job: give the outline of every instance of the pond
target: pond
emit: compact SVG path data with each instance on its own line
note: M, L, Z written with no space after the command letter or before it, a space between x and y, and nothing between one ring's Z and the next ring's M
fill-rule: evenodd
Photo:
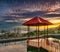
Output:
M38 48L33 47L29 46L27 46L27 41L17 41L15 42L5 43L1 44L0 42L0 52L18 52L16 51L21 52L37 52L38 50ZM48 52L48 51L42 48L40 48L39 47L39 52Z

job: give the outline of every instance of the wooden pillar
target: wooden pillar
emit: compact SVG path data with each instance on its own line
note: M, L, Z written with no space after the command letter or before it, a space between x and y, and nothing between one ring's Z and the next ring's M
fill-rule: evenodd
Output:
M37 29L38 27L37 31L38 33L37 33L38 45L38 52L39 52L39 27L38 25Z
M48 24L47 26L47 39L48 37Z
M47 44L49 44L48 37L48 24L47 27Z
M28 50L29 46L29 36L30 38L29 31L29 26L26 27L28 27L27 30L28 31L27 34L27 52L30 50Z
M38 33L37 30L37 25L36 27L36 38Z
M45 25L44 27L44 40L45 38Z
M46 37L45 32L46 34L45 27L44 25L44 43L45 41L44 45L46 48Z
M29 32L30 28L29 30L29 25L28 27L27 31L28 29L27 38L27 46L29 43L29 36L30 38Z

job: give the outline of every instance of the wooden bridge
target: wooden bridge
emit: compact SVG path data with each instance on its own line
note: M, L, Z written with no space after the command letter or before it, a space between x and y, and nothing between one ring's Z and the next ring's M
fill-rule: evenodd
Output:
M46 40L46 39L41 38L40 40L39 38L39 47L41 47L49 51L50 52L60 52L60 42L57 42L57 40L54 40L50 38L48 39L49 41L47 45ZM38 47L38 40L36 39L32 39L34 40L29 40L29 41L28 45L31 46L39 48Z

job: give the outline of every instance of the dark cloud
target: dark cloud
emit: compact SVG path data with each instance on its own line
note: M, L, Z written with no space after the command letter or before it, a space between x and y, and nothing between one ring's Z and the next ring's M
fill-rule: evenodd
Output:
M3 20L3 21L8 20L14 20L15 18L16 17L8 16L2 16Z
M28 2L33 2L31 3L37 2L41 2L39 3L46 2L52 2L52 3L56 2L60 2L60 0L0 0L0 2L9 3L18 3L16 2L21 3L25 2L23 1Z
M9 15L4 16L0 17L3 18L3 21L10 20L16 20L21 18L22 15L22 18L27 18L37 16L42 16L46 13L48 12L44 11L32 11L34 12L30 12L20 13L12 13ZM15 17L18 16L20 17ZM23 9L23 11L24 11L24 10Z
M60 17L60 14L45 14L47 15L43 15L46 17Z
M56 12L60 12L60 8L58 8L54 11Z
M47 11L34 11L32 12L21 13L13 13L10 15L17 15L27 17L39 16L43 16L46 12L47 14Z
M7 5L9 7L13 7L20 6L25 5L23 6L30 5L32 6L33 5L37 6L42 5L54 5L58 3L60 3L60 0L0 0L0 6L1 6L5 5L3 6Z
M60 10L60 8L58 8L54 11L49 11L47 12L45 9L49 7L52 6L57 5L55 4L60 4L60 0L0 0L0 15L3 15L2 19L3 18L12 19L13 18L17 18L14 16L8 16L11 15L15 15L27 17L39 16L43 16L44 18L44 16L48 17L46 16L51 17L57 17L55 16L59 17L60 15L60 14L48 14L46 13L54 12L59 12ZM11 9L13 13L8 13L8 11ZM6 13L10 14L6 16L4 16ZM27 10L25 9L29 9L29 11ZM37 11L38 8L40 10ZM40 9L44 9L45 10L42 10ZM36 11L33 11L31 10L35 10ZM16 10L17 9L19 10ZM15 13L14 14L14 12L15 12ZM18 13L19 12L21 13Z
M47 12L41 11L35 11L33 12L28 13L24 13L21 15L28 17L38 16L42 16Z

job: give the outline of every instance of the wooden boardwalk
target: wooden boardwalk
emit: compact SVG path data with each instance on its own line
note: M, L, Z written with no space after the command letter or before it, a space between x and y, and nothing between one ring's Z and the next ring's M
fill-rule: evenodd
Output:
M50 44L48 44L46 43L46 39L39 39L39 47L42 47L50 52L60 52L60 43L53 42L50 38L48 43ZM28 45L31 46L38 47L38 40L36 39L32 40L29 40L29 41Z

